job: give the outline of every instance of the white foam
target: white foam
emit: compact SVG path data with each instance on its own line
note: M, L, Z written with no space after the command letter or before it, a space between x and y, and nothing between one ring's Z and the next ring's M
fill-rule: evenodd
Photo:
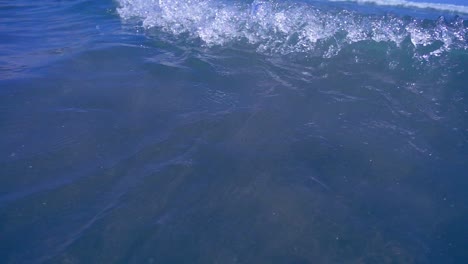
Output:
M346 1L351 2L355 2L365 4L373 4L385 6L397 6L413 8L428 9L432 9L449 12L452 12L468 14L468 6L457 5L451 4L435 3L419 2L415 2L403 0L328 0L334 2L342 2Z
M284 54L296 52L304 52L315 56L332 57L339 53L343 47L357 42L368 41L393 43L397 48L407 39L413 44L415 54L423 56L439 55L454 48L468 50L468 29L464 26L464 22L460 17L457 21L447 22L442 18L430 24L422 20L414 18L410 19L390 15L384 16L364 15L349 11L319 10L311 4L286 2L275 0L255 0L251 4L237 1L201 0L119 0L120 6L118 11L123 19L137 18L146 29L153 28L176 35L184 34L193 39L200 39L206 46L224 45L228 43L243 41L255 46L260 53L279 53Z

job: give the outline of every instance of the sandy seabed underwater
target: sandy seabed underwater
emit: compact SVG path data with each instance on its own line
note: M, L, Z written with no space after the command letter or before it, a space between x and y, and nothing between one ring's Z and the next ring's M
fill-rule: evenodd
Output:
M458 2L447 3L398 1L226 0L106 0L102 1L0 0L0 263L416 263L468 263L468 101L468 5Z

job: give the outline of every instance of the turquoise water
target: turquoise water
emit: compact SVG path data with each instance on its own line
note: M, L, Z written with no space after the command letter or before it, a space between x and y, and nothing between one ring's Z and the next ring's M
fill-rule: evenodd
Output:
M437 1L401 1L395 6L376 1L369 3L316 1L130 0L102 1L0 0L0 263L464 263L468 261L468 195L468 97L468 8L463 1L438 1L445 5L413 4L417 2L433 3Z

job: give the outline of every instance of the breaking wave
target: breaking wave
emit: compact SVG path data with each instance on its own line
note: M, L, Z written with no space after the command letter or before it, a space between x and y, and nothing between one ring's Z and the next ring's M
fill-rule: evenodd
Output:
M119 0L118 12L123 19L137 21L144 29L154 29L176 36L182 35L191 40L200 40L205 46L219 46L246 43L253 46L258 52L286 54L293 53L303 53L310 56L333 57L346 47L362 43L366 46L382 43L394 49L409 50L414 58L425 59L440 56L452 50L461 50L465 52L468 48L467 21L458 16L448 18L441 16L434 20L391 14L378 15L374 14L365 14L320 2L301 2L256 0L252 1L178 0ZM397 0L389 3L419 6L424 4ZM439 6L431 3L428 7ZM357 0L367 2L371 0Z

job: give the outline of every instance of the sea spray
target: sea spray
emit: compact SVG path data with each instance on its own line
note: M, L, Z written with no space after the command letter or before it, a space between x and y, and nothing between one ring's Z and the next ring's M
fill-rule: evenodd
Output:
M464 50L468 48L467 25L464 19L457 16L447 19L443 17L433 20L398 15L389 13L384 15L364 14L355 11L331 7L316 6L312 3L281 1L254 1L250 3L235 1L194 0L190 1L172 0L149 1L141 0L119 0L120 5L118 12L124 20L136 18L145 29L155 29L178 36L185 34L190 39L197 39L207 46L220 46L245 42L254 47L258 52L286 54L295 53L303 53L307 56L333 57L346 47L363 43L386 43L392 47L409 49L416 59L425 59L440 56L453 50Z

